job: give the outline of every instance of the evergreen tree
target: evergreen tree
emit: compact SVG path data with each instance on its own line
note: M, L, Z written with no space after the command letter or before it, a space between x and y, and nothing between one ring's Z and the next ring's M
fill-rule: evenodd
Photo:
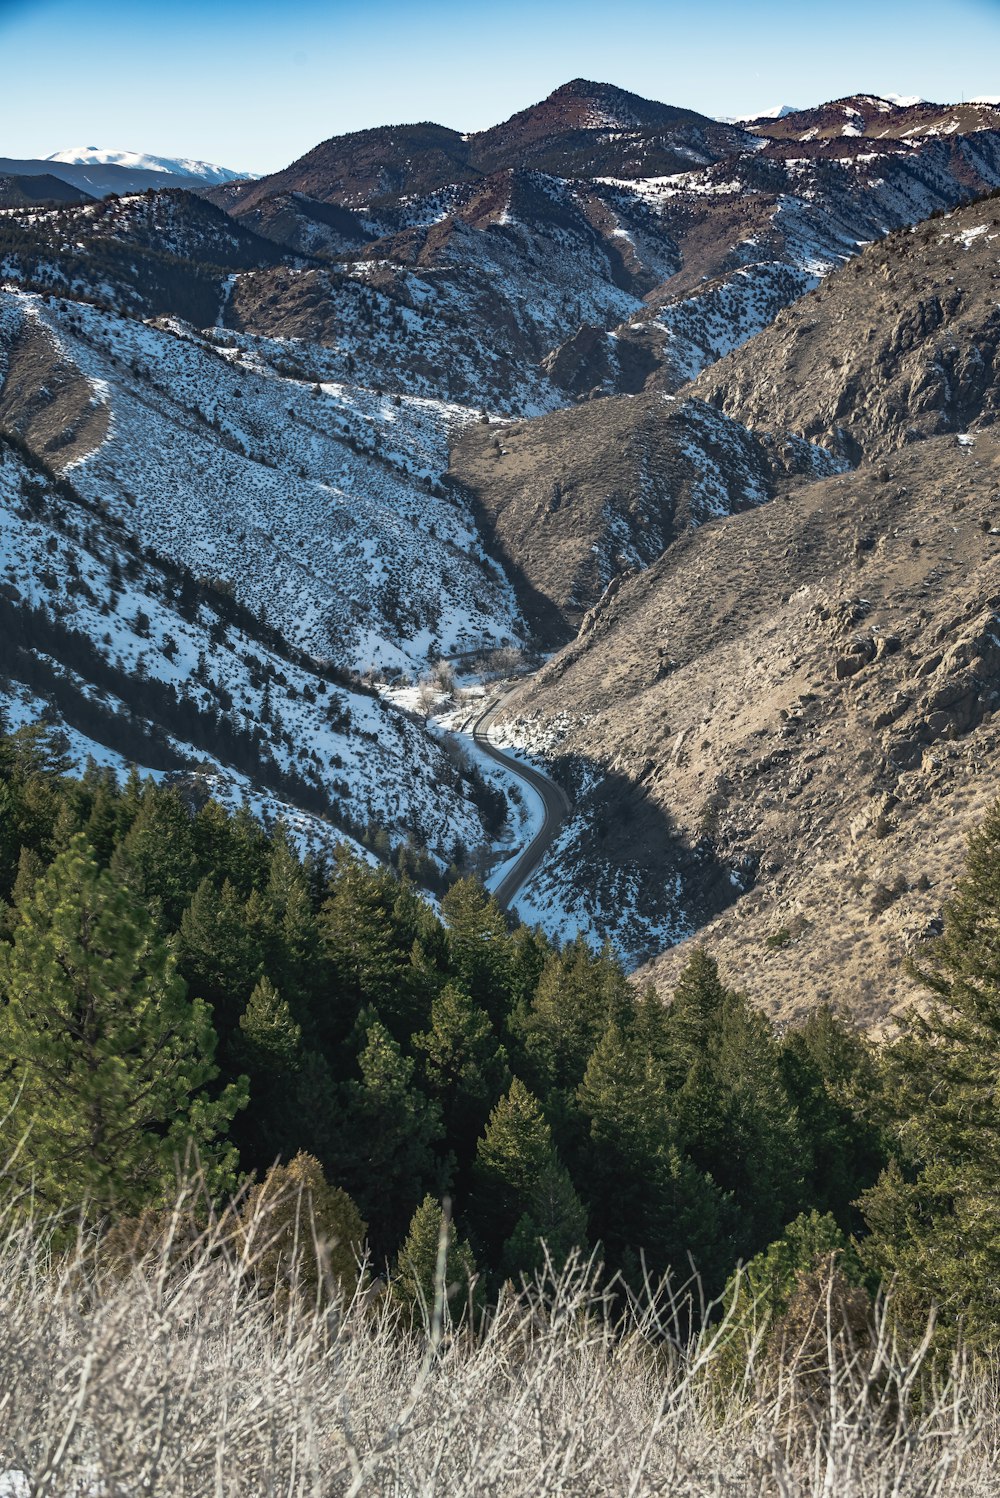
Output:
M610 1024L626 1027L634 1012L634 999L626 976L608 948L595 955L582 935L571 943L547 958L523 1022L522 1039L530 1066L547 1093L552 1087L572 1091L581 1083L590 1055Z
M937 1307L939 1340L946 1342L960 1335L976 1346L995 1347L1000 1340L1000 1117L996 1104L1000 1085L1000 805L996 803L970 841L966 871L945 913L944 931L919 973L929 998L904 1016L898 1038L882 1050L879 1067L882 1092L873 1111L885 1124L896 1159L860 1203L872 1235L863 1245L867 1262L894 1288L893 1305L900 1321L917 1335L932 1307Z
M333 973L332 985L339 999L327 1021L332 1022L331 1034L336 1034L338 1022L345 1030L362 1008L373 1008L398 1041L405 1041L413 1031L415 1017L412 1013L405 979L409 965L407 953L400 950L379 884L364 865L347 853L339 856L330 894L320 911L319 925L324 952L331 964Z
M821 1005L809 1015L804 1024L785 1035L782 1046L782 1076L799 1118L804 1150L803 1199L822 1213L831 1213L844 1228L860 1229L862 1223L855 1204L862 1191L871 1186L886 1161L879 1129L858 1115L862 1099L871 1097L878 1083L873 1048L863 1035L839 1022L828 1005Z
M373 1250L378 1260L387 1256L398 1246L413 1211L427 1190L438 1185L441 1171L433 1149L443 1135L439 1108L419 1091L414 1082L415 1062L402 1054L397 1043L377 1018L369 1022L358 1062L360 1076L347 1084L341 1137L338 1142L338 1172L369 1222Z
M392 1295L414 1322L429 1321L434 1311L438 1295L443 1292L451 1319L456 1322L477 1308L477 1268L471 1248L466 1240L459 1241L455 1225L434 1196L428 1194L413 1215L405 1242L398 1255L395 1274L391 1284ZM445 1254L443 1284L438 1284L438 1270L442 1233L445 1239Z
M206 1005L190 999L144 905L101 870L82 835L54 861L20 909L13 943L0 953L0 1155L14 1158L8 1175L17 1188L31 1187L50 1206L133 1212L168 1198L174 1188L176 1163L196 1144L207 1176L215 1190L233 1185L234 1154L219 1138L245 1099L245 1089L231 1085L214 1102L205 1089L217 1074L212 1059L216 1040Z
M502 1249L501 1268L504 1276L515 1281L530 1277L545 1265L546 1257L556 1271L561 1271L574 1251L586 1252L587 1243L587 1212L574 1187L568 1171L554 1154L543 1164L537 1179L530 1186L525 1197L527 1205Z
M190 988L212 1005L216 1027L225 1049L253 987L263 972L265 952L260 925L248 911L237 890L227 879L219 891L209 876L199 884L181 919L177 947L179 967Z
M782 1321L798 1292L811 1284L822 1293L822 1278L835 1272L840 1286L858 1290L861 1305L868 1310L864 1271L854 1245L844 1235L831 1214L821 1214L814 1209L793 1219L779 1238L757 1254L731 1277L722 1299L730 1315L713 1375L720 1385L736 1384L745 1377L748 1361L755 1346L762 1361L778 1362L787 1351L776 1344ZM827 1307L818 1316L818 1331L823 1343L821 1362L823 1374L828 1377L825 1342ZM802 1349L797 1336L790 1353L801 1358ZM815 1318L815 1299L811 1308Z
M492 1263L506 1262L508 1269L514 1256L533 1261L522 1265L527 1269L534 1267L538 1237L544 1232L553 1239L553 1250L564 1255L585 1232L585 1214L553 1144L551 1132L537 1100L516 1076L507 1093L496 1105L479 1142L473 1169L471 1215ZM513 1244L507 1243L517 1233Z
M479 1006L484 1008L495 1026L501 1026L509 1008L512 945L503 911L475 877L457 880L442 899L441 908L447 930L452 970L461 985Z
M267 977L259 979L239 1020L239 1039L234 1048L238 1061L248 1078L250 1106L234 1124L233 1133L239 1144L243 1166L266 1168L280 1156L288 1160L303 1143L309 1132L309 1118L322 1104L321 1098L304 1094L302 1066L303 1061L302 1032L283 997Z
M155 903L168 927L175 930L205 871L200 865L192 816L178 794L149 782L144 786L139 812L113 857L111 866L116 878L148 902Z
M797 1113L783 1081L780 1046L770 1024L745 998L721 984L714 961L697 952L683 973L670 1013L668 1033L673 1046L673 1079L684 1079L670 1100L679 1148L726 1193L731 1193L739 1212L736 1252L748 1256L773 1238L801 1207L803 1187L803 1141Z
M414 1049L422 1059L422 1069L429 1093L440 1104L448 1139L462 1167L470 1165L476 1139L482 1131L491 1109L510 1081L505 1051L494 1034L488 1017L457 984L449 983L432 999L429 1031L413 1036Z
M655 1056L643 1049L636 1036L611 1025L593 1053L577 1097L590 1137L578 1178L585 1181L592 1235L603 1243L609 1263L627 1271L638 1266L642 1254L657 1274L671 1267L684 1274L692 1260L710 1290L715 1290L730 1263L733 1209L721 1190L682 1153L663 1071Z

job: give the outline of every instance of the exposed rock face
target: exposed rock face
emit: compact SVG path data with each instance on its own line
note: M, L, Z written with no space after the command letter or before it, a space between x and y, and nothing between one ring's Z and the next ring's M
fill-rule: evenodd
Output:
M958 105L943 105L924 100L904 105L876 96L860 94L829 102L814 108L792 111L777 118L763 118L747 123L750 130L769 139L793 141L804 144L819 141L840 144L849 139L871 142L898 141L908 143L916 140L997 129L1000 124L1000 109L997 105L975 101Z
M656 388L673 392L757 332L866 242L1000 184L1000 112L986 107L910 114L882 101L837 101L826 136L823 118L757 123L751 132L595 83L577 80L494 129L467 136L430 124L386 128L333 139L268 179L210 190L211 200L280 246L337 266L333 277L299 266L305 286L290 285L287 270L244 278L225 308L231 327L275 336L287 322L297 335L336 349L357 327L359 285L384 291L390 319L379 379L404 394L418 377L420 393L482 403L503 414L532 415L579 397Z
M545 643L564 643L622 570L648 566L678 536L711 518L767 502L791 476L820 476L837 468L829 455L798 440L750 432L701 403L650 394L599 401L524 423L466 427L452 452L451 478L474 498L495 551L503 558L534 630Z
M856 261L776 318L775 324L738 355L721 361L698 380L697 393L745 424L775 421L854 460L876 458L922 438L949 432L962 433L994 422L1000 409L1000 384L997 380L1000 327L1000 199L986 199L870 246Z
M640 792L649 824L672 829L671 858L650 858L641 873L642 884L680 928L685 916L731 977L776 1014L791 1016L826 996L875 1023L911 990L901 962L939 915L975 819L996 795L1000 765L1000 507L1000 441L991 430L966 449L943 437L904 450L891 461L801 487L764 507L710 523L676 541L658 563L609 592L576 640L549 663L511 709L523 739L549 745L549 755L581 778L590 825L619 826L619 807ZM549 887L610 878L618 858L633 871L639 844L623 823L620 848L581 831L564 875L555 860L540 872ZM655 960L649 974L669 985L685 956L684 944ZM722 891L721 872L730 883L729 904L705 918Z

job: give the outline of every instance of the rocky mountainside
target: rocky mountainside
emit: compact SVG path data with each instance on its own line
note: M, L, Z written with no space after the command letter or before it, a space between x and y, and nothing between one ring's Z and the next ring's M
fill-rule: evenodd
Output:
M935 929L970 827L995 796L1000 752L995 716L1000 688L1000 441L990 420L994 386L986 380L964 413L969 430L905 443L837 476L788 487L771 504L709 523L676 541L650 569L621 583L585 618L578 637L544 668L511 705L507 738L545 755L577 795L577 812L524 898L526 907L583 907L595 891L593 929L632 943L634 956L653 956L665 933L696 936L720 956L729 975L775 1013L790 1017L820 996L843 1002L874 1023L910 992L901 959ZM908 236L895 236L834 276L790 318L725 360L718 377L750 390L744 359L764 383L756 413L788 419L764 371L797 395L823 384L810 371L835 369L867 351L849 307L867 324L873 309L853 287L896 277L897 322L909 326L947 253L965 285L964 244L992 204L977 204ZM866 403L874 413L902 400L899 374L870 359ZM779 349L793 320L816 361L784 376ZM650 973L668 980L685 954L683 946L655 960ZM642 892L625 933L617 914L629 889ZM997 246L979 265L983 277L1000 270ZM892 342L895 323L888 318L878 330ZM825 317L826 298L844 315Z
M373 210L394 206L401 198L419 198L460 183L475 183L504 170L536 170L553 176L577 178L604 175L641 178L666 175L709 164L752 146L744 130L689 111L654 102L610 85L575 79L498 126L468 135L431 123L380 127L327 140L281 171L232 191L229 200L250 209L272 194L297 193L346 208Z
M120 313L139 318L172 314L200 326L215 323L225 298L231 274L278 262L282 257L274 245L229 219L222 211L187 191L171 190L66 206L45 213L12 208L0 212L0 276L44 293L55 292L103 305Z
M996 102L974 101L957 105L943 105L924 100L902 103L872 95L860 94L827 103L815 108L783 112L776 118L761 118L747 123L748 129L769 139L808 142L863 138L867 141L895 140L912 142L934 136L966 135L1000 128L1000 107Z
M506 729L521 748L553 758L578 808L518 909L556 933L582 929L639 962L706 925L735 963L743 918L756 920L777 1007L794 1005L792 944L867 844L824 867L805 850L862 823L868 795L885 798L876 821L907 847L924 751L951 766L959 741L990 765L989 727L968 687L992 669L986 636L993 521L977 485L990 473L995 354L993 200L955 207L1000 185L1000 129L990 111L845 101L817 110L735 127L580 79L494 129L467 136L431 124L391 127L327 142L272 178L46 207L19 199L0 209L0 422L7 478L2 492L6 710L16 722L40 711L64 726L79 754L189 776L200 762L228 797L255 796L289 815L377 842L383 857L408 841L430 849L430 882L456 857L487 861L503 834L498 782L409 711L440 657L565 647L526 690ZM894 896L864 940L927 916L945 878L943 862ZM923 646L958 619L966 661ZM801 750L815 730L830 750L821 765ZM932 771L927 806L941 805L948 774ZM533 815L512 798L507 833ZM885 897L860 884L855 910Z
M678 536L712 518L765 503L792 477L818 477L844 466L831 453L790 436L749 430L698 401L650 393L617 397L502 426L475 424L464 427L452 446L451 476L461 492L469 493L494 553L504 562L534 634L541 644L566 643L612 582L655 561Z
M1000 409L997 375L1000 338L1000 197L994 196L895 234L865 249L846 272L833 278L779 315L772 326L736 357L719 361L695 386L701 397L750 426L776 421L852 460L872 459L929 436L977 428L994 422Z
M240 282L225 315L243 331L273 335L283 327L333 350L364 336L364 287L384 298L383 380L451 400L482 402L509 415L534 415L585 395L677 389L706 366L741 344L867 242L1000 185L1000 112L985 106L936 114L884 104L899 129L868 136L849 132L799 141L781 120L758 121L750 131L645 100L601 84L577 80L494 129L467 136L432 124L384 128L332 139L277 175L208 190L211 201L285 249L325 261L330 269L267 270Z

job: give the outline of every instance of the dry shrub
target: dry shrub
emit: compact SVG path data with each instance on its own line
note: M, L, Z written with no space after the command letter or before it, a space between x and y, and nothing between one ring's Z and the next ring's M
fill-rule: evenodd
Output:
M997 1403L993 1378L958 1359L913 1397L926 1370L922 1350L903 1353L893 1343L884 1307L877 1311L863 1357L847 1337L816 1338L805 1286L801 1312L789 1309L786 1333L810 1349L809 1380L828 1379L831 1397L813 1400L792 1429L785 1419L796 1377L750 1360L743 1395L721 1405L711 1394L711 1369L727 1331L722 1310L694 1337L684 1331L691 1310L687 1291L610 1300L598 1265L576 1263L557 1274L549 1266L532 1287L508 1293L478 1334L453 1335L443 1295L425 1335L404 1330L388 1296L376 1303L290 1296L280 1317L260 1294L261 1268L251 1252L257 1229L237 1237L220 1222L207 1225L197 1251L178 1262L146 1256L123 1275L93 1276L93 1257L53 1257L45 1230L12 1218L0 1226L0 1470L10 1491L42 1496L154 1494L159 1498L255 1498L259 1495L418 1498L669 1498L985 1498L996 1493ZM294 1285L298 1270L279 1256L277 1269ZM864 1396L865 1380L881 1389L881 1405ZM262 1242L268 1193L258 1196ZM291 1258L306 1251L301 1231Z

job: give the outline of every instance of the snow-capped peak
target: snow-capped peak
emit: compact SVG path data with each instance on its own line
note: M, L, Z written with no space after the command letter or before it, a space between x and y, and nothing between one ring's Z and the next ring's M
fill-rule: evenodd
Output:
M187 178L196 178L210 184L223 183L250 175L195 159L166 157L131 151L87 146L58 151L46 158L49 162L82 165L116 165L135 170L154 171Z
M908 96L899 95L894 93L886 93L880 97L897 107L906 108L912 107L929 102L922 96L918 96L914 95Z

